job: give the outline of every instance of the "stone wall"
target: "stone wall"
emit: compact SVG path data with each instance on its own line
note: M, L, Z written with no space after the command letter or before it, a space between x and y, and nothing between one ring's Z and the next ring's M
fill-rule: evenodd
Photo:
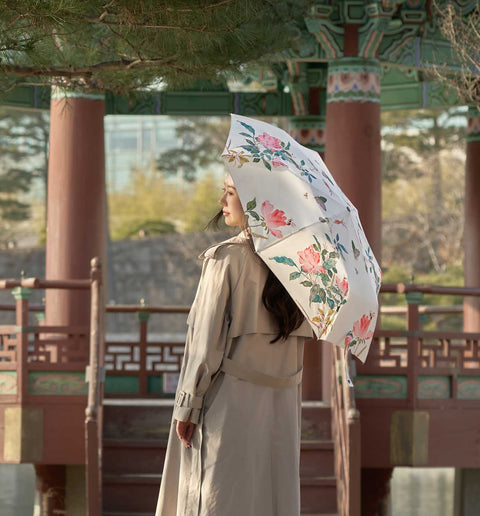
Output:
M142 239L113 242L110 249L107 283L107 304L140 304L140 299L144 298L146 303L153 306L166 305L190 305L193 300L201 271L202 261L197 258L203 249L230 236L227 232L207 232L190 234L167 234L163 236ZM26 277L36 277L43 278L45 273L45 251L42 247L33 249L17 249L0 252L0 278L19 278L23 269ZM149 322L150 332L184 332L186 315L152 315ZM109 314L107 318L107 331L117 333L137 331L137 314L115 315ZM14 304L10 291L0 291L0 304ZM41 304L45 291L35 291L30 298L33 304ZM13 322L13 314L8 315L0 312L0 323Z

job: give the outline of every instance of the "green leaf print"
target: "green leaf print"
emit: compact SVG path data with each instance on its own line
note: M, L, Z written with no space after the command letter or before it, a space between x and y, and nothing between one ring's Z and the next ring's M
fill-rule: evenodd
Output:
M241 145L241 149L242 148L248 152L253 153L257 151L258 151L257 146L251 145Z
M303 281L302 280L301 285L302 285L306 287L310 287L312 286L312 282L307 280Z
M328 274L320 274L321 279L324 286L328 286L330 282L330 278L329 278Z
M240 121L239 123L244 127L251 133L254 135L255 135L255 129L251 126L245 123Z
M285 264L291 266L296 266L295 262L292 259L285 256L277 256L275 257L269 258L274 260L278 263Z
M323 262L323 267L326 269L331 269L335 267L335 261L332 259L328 259Z
M247 211L251 211L255 209L256 207L256 198L255 198L252 200L247 202Z
M290 280L294 280L299 278L301 275L301 273L299 272L292 272L289 277Z
M324 303L325 303L326 299L326 293L324 289L319 289L318 293L313 300L313 302Z
M319 249L318 248L319 252L321 248L321 244L315 235L314 234L314 239Z
M319 285L313 285L313 286L310 291L309 301L310 305L312 302L321 302L319 301L315 301L315 300L319 295L320 289L321 289Z

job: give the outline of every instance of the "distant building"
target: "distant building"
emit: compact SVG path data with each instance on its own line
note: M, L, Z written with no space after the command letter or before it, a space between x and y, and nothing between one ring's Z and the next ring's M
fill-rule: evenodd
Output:
M132 115L109 115L104 118L105 130L105 137L106 177L107 191L120 190L129 185L133 166L147 166L155 160L164 151L178 146L177 138L175 133L176 119L168 116L142 115L138 116Z

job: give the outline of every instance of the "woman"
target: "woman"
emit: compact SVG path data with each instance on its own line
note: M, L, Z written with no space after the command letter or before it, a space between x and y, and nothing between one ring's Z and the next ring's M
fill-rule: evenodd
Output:
M204 262L200 283L187 321L188 329L184 358L177 391L156 516L297 516L300 512L299 460L300 444L301 375L304 339L312 337L312 331L303 316L282 286L254 252L243 209L231 176L227 176L224 187L224 194L220 201L226 225L244 228L239 235L207 249L201 256Z

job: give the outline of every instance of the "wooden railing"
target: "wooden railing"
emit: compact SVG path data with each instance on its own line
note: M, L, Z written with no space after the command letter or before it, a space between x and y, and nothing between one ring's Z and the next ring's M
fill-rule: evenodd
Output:
M91 289L90 280L75 280L71 281L43 280L32 278L18 280L0 280L0 290L11 290L16 300L15 311L15 324L0 325L0 368L3 374L2 381L2 393L0 403L25 403L38 399L41 394L52 394L51 389L63 389L61 384L52 385L48 384L48 371L64 371L84 373L88 359L88 326L56 326L34 323L30 319L29 297L33 289ZM83 381L78 382L72 381L69 386L71 396L84 393L85 385ZM49 400L53 402L54 398L49 396Z
M91 263L91 278L84 280L43 280L35 278L0 280L0 290L11 290L16 300L16 306L0 307L7 311L15 311L15 324L0 325L0 381L1 391L0 402L7 404L34 405L38 403L66 403L62 394L68 395L71 403L85 403L85 395L88 391L88 400L85 412L85 431L87 510L89 516L101 516L101 367L103 343L103 312L101 266L99 259L95 257ZM90 326L47 325L43 323L31 324L29 312L43 312L43 307L29 305L30 292L36 289L90 290L91 295ZM53 371L67 376L68 383L54 382L48 377ZM86 389L85 374L89 383Z
M132 305L122 305L108 306L106 310L107 314L138 315L138 337L128 341L108 340L105 344L104 366L108 380L115 381L117 388L123 380L126 386L129 378L139 383L129 393L128 389L109 388L108 381L105 397L173 397L175 391L184 351L184 341L182 337L178 340L171 341L147 339L149 333L148 326L151 315L172 314L188 314L190 307L186 306L151 307L143 305L138 306ZM161 385L152 385L154 381L161 381Z
M480 400L479 382L480 354L480 333L433 331L423 331L420 318L421 313L459 312L458 306L436 308L421 306L423 294L480 297L480 289L407 285L383 285L382 293L406 294L407 307L397 309L406 313L405 330L377 330L366 365L358 365L354 390L348 387L343 377L344 371L343 354L339 348L333 353L332 396L332 422L337 439L335 464L338 483L338 512L344 516L357 516L360 512L360 425L359 412L356 406L366 402L380 407L392 405L409 409L439 407L479 406ZM30 324L28 318L29 310L41 311L41 306L29 307L26 288L90 288L96 275L92 273L92 279L84 282L51 282L40 280L0 280L0 288L16 289L16 324L0 326L0 360L3 371L13 370L18 374L18 390L10 395L3 390L1 402L28 400L28 371L83 371L89 358L88 347L88 328L58 327ZM102 322L98 320L96 329L92 321L91 348L91 371L98 370L98 360L104 363L107 380L135 380L137 386L129 392L107 392L106 397L159 397L172 396L175 389L175 376L180 371L184 342L153 341L147 338L150 314L176 313L187 314L189 307L154 307L125 305L105 307L107 313L138 314L138 337L125 342L119 340L106 342L104 348L99 347ZM87 442L93 443L98 439L101 422L94 419L99 412L99 384L90 383L90 393L87 414ZM93 454L89 463L99 471L101 466L101 458L90 450L86 454ZM163 377L162 389L151 389L151 381ZM94 475L90 492L99 484ZM98 358L98 349L104 349L104 356ZM383 312L392 312L391 308Z
M86 374L89 384L85 426L86 450L86 486L87 512L88 516L100 516L102 504L102 465L101 461L102 449L102 414L101 409L102 405L103 375L101 365L103 361L102 355L104 336L103 297L101 265L99 258L94 258L91 263L91 315L90 330L89 363Z
M478 371L480 367L480 333L459 331L453 332L440 330L423 331L420 317L423 294L480 297L480 288L471 288L424 286L399 284L382 286L382 292L405 294L407 305L405 330L391 330L377 329L366 364L357 366L356 398L369 398L369 403L380 405L391 404L393 399L396 407L408 409L462 406L467 407L478 404L480 400L480 385Z
M343 351L339 348L334 348L332 355L333 359L332 366L333 367L331 396L332 418L332 433L334 437L335 451L335 471L337 482L337 507L339 516L360 516L361 485L360 422L360 414L355 405L354 391L349 386L346 380L346 364Z
M441 314L462 313L462 306L456 305L441 307L420 306L424 294L480 297L480 289L426 286L397 284L383 286L381 292L406 295L407 307L384 307L382 314L406 314L405 330L377 330L366 365L357 366L359 375L356 379L356 390L348 387L345 377L345 361L343 351L336 347L333 353L332 388L332 431L335 438L335 469L337 481L337 505L339 514L343 516L358 516L361 511L361 470L360 413L356 406L355 392L362 398L369 398L367 403L387 406L393 403L409 409L436 407L478 406L480 399L478 388L478 371L480 367L480 333L433 331L422 331L420 314ZM363 385L374 386L381 395L382 388L388 391L385 397L364 389ZM471 393L473 377L477 380L475 392ZM355 376L355 371L351 371L351 377Z

